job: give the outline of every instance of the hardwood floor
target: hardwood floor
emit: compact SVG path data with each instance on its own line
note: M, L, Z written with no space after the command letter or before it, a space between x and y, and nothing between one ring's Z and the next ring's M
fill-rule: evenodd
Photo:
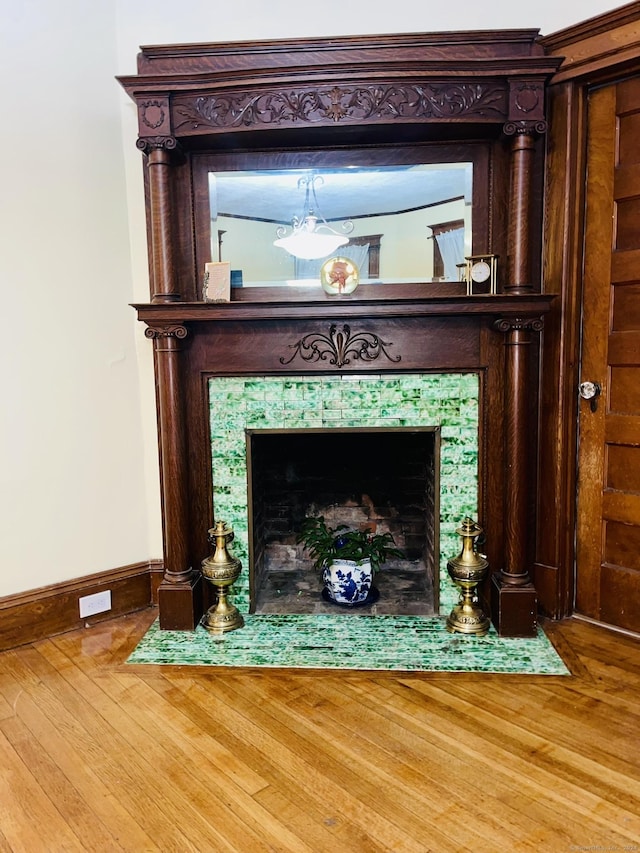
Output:
M527 851L640 850L640 641L575 620L545 626L573 673L573 677L452 674L388 675L211 670L123 666L125 658L156 614L146 611L0 654L0 852L147 851L346 853L427 853Z

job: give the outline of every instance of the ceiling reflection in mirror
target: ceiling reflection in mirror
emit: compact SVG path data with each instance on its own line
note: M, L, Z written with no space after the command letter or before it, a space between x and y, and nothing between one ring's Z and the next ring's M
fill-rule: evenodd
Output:
M388 283L454 281L459 279L458 267L471 252L472 164L455 162L401 166L358 167L209 172L209 195L211 218L211 258L230 263L232 287L271 286L279 285L318 286L322 264L334 255L349 259L359 267L361 283ZM309 248L299 251L282 237L306 237L310 231L324 238L326 252ZM332 243L331 234L340 235Z

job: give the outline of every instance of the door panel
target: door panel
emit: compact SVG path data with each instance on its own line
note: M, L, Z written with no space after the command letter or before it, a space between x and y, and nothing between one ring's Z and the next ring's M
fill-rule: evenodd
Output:
M606 522L605 561L612 566L625 567L640 571L640 527L634 526L629 526L616 522Z
M640 78L636 77L592 91L589 98L588 170L585 238L581 381L598 382L602 389L595 410L590 401L581 401L579 425L576 585L576 611L603 622L640 632L640 395L640 146L636 143L640 132Z
M607 447L608 458L607 459L605 488L627 492L631 491L640 493L640 447L632 447L625 445L616 445L609 443Z
M627 282L614 285L613 294L612 331L616 332L635 331L640 328L640 284Z

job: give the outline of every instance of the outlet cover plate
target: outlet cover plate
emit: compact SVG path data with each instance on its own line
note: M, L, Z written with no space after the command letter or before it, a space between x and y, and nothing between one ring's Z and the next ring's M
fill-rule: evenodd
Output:
M80 618L85 618L100 613L111 610L111 591L107 590L79 598L79 612Z

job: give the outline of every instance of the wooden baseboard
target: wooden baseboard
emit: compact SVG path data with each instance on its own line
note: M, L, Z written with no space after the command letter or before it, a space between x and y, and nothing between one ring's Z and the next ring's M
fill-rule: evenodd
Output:
M0 651L6 650L68 631L146 608L157 602L157 590L163 578L162 561L152 560L111 570L5 597L0 599ZM107 590L111 591L111 610L84 618L79 616L79 598Z

